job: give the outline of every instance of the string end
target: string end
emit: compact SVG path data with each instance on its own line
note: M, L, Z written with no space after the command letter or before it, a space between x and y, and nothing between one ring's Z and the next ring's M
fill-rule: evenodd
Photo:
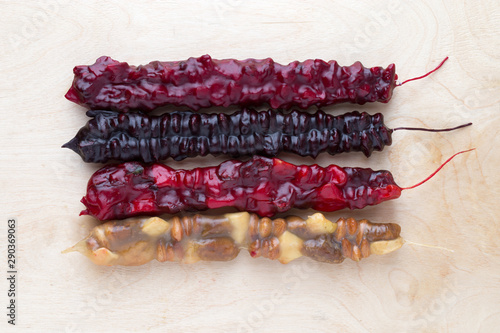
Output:
M408 82L421 79L426 77L428 76L442 67L445 62L449 59L448 55L446 58L444 58L438 66L432 70L421 76L413 78L406 80L401 83L397 83L396 86L401 86Z
M423 184L429 180L435 175L447 164L455 157L458 155L472 151L476 149L477 148L473 148L471 149L465 150L454 154L454 155L449 158L442 164L430 175L420 182L412 186L408 187L401 188L401 190L407 190L415 188Z

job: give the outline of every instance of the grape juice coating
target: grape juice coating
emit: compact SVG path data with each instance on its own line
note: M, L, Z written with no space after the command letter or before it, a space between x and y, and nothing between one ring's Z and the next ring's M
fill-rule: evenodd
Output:
M87 209L82 211L82 215L91 215L101 220L118 219L139 215L157 215L163 213L176 213L182 211L199 211L224 207L234 207L238 210L252 212L264 217L269 217L293 208L312 209L326 212L339 210L345 208L358 209L400 197L402 190L394 181L390 172L359 168L343 168L333 165L324 168L317 165L308 166L304 165L297 166L280 160L257 156L246 162L232 160L224 162L218 166L199 168L191 170L176 170L161 164L146 165L136 162L105 166L94 174L89 181L86 195L82 200Z
M109 111L88 111L86 115L95 116L77 134L75 138L63 146L71 149L78 153L85 162L105 163L111 160L123 162L128 161L156 162L170 157L176 160L181 160L188 157L225 154L234 157L260 155L275 157L280 152L288 152L304 156L316 157L320 153L325 151L332 155L354 151L361 151L368 157L374 150L379 151L392 143L391 135L393 130L384 126L382 114L378 113L373 116L355 111L334 117L319 110L314 114L296 111L286 114L271 110L259 112L253 110L245 109L231 114L208 114L188 112L176 112L155 116L138 113L120 113Z
M196 110L207 107L236 105L245 106L268 104L273 108L290 108L294 107L307 108L311 106L319 107L346 102L361 104L369 102L388 102L396 85L395 65L391 64L386 68L378 67L366 68L359 61L349 66L340 66L336 61L308 60L303 62L295 61L287 65L278 64L269 58L261 60L249 59L240 61L232 59L214 60L208 54L197 58L190 58L184 61L164 62L155 61L143 66L131 66L104 56L97 59L96 63L89 66L83 65L74 68L74 81L66 96L68 100L95 109L114 110L124 112L132 110L150 111L158 107L169 105L181 106Z

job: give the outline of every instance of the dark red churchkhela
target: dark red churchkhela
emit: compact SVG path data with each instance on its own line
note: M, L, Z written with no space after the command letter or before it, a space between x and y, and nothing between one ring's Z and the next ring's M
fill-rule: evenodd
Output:
M344 208L357 209L399 197L402 189L395 183L390 172L359 168L343 168L333 165L324 168L317 165L305 166L297 166L275 158L271 159L257 156L246 162L232 160L224 162L218 166L198 168L191 170L176 170L161 164L155 164L148 166L135 162L106 166L95 173L88 182L87 195L81 200L87 208L80 214L89 214L101 220L118 219L144 214L155 215L166 213L173 214L182 211L200 211L222 207L234 207L239 210L252 212L264 217L269 217L295 207L303 209L311 208L318 211L336 211Z
M148 115L141 113L122 113L94 110L88 111L86 115L95 117L77 132L77 136L63 146L71 149L80 155L85 162L104 163L110 161L138 161L149 163L169 158L180 160L188 157L225 154L234 157L260 155L274 158L282 151L315 158L320 152L327 152L332 155L349 152L362 152L368 157L374 151L381 151L387 145L391 145L393 130L414 130L436 132L449 131L471 125L470 123L452 128L438 129L401 127L393 129L384 126L383 115L379 113L372 115L355 111L336 116L319 111L313 114L306 112L293 111L287 114L272 110L258 112L250 109L244 109L231 114L209 114L178 111L157 116Z
M316 157L320 153L325 151L332 155L354 151L361 151L368 157L374 150L379 151L392 143L391 135L393 130L385 127L382 114L371 115L354 111L343 115L333 116L318 110L315 114L296 111L286 114L271 110L258 112L254 110L245 109L231 114L213 114L195 113L186 111L167 113L160 116L153 116L140 113L120 113L109 111L89 111L86 115L95 116L77 134L75 138L63 146L77 152L86 162L103 163L113 160L122 162L129 161L156 162L170 157L176 160L181 160L188 157L225 154L234 157L260 155L275 157L280 152L288 152L304 156Z
M232 59L214 60L208 54L197 58L190 58L184 61L164 62L155 61L143 66L131 66L104 56L97 59L95 64L88 66L78 66L74 68L75 77L72 86L66 94L66 98L76 103L87 106L92 109L114 110L124 112L134 109L146 112L165 105L183 106L195 110L206 107L238 105L243 106L268 104L273 108L290 108L294 107L307 108L311 106L319 107L346 102L361 104L369 102L378 102L387 103L391 98L396 82L395 65L391 64L386 68L378 67L366 68L359 61L349 66L340 66L336 61L308 60L303 62L295 61L287 65L278 64L269 58L261 60L249 59L240 61Z

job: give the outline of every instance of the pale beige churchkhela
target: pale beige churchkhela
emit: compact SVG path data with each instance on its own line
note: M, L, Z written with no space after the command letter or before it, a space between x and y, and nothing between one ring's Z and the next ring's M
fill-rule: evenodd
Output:
M381 255L392 252L400 248L404 242L400 235L400 226L392 223L372 223L366 220L345 219L341 218L334 222L327 219L324 215L317 213L305 219L293 216L282 219L259 218L257 215L244 212L215 216L198 215L182 217L173 217L167 220L158 217L134 218L118 221L109 221L95 227L86 238L64 252L78 251L89 258L97 265L117 265L132 266L141 265L155 259L161 262L172 261L187 263L194 263L201 260L210 261L226 261L234 259L241 249L247 249L252 257L264 257L286 263L303 256L322 262L333 263L340 263L346 258L358 261L373 254Z

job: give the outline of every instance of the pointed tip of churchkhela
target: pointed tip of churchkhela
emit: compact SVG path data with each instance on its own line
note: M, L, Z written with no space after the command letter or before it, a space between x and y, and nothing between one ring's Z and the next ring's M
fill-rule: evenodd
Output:
M90 236L79 242L73 246L61 252L63 254L74 252L78 252L90 259L94 264L102 266L109 266L114 265L119 256L108 249L104 247L100 247L94 250L89 248L87 242Z
M79 252L83 254L86 254L88 251L86 244L86 239L80 241L73 246L61 251L61 254L66 254L72 252Z
M78 95L78 93L74 87L71 87L65 95L65 98L72 102L79 104L81 103L80 99Z
M79 153L78 148L78 140L76 137L74 138L68 142L62 145L61 148L67 148L72 150L77 153Z

